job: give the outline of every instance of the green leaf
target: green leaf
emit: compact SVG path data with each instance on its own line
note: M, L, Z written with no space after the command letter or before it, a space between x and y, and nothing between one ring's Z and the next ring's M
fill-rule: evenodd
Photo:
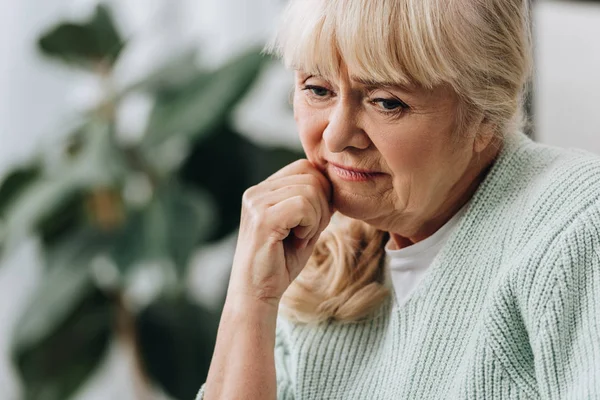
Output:
M87 219L85 207L85 197L83 191L77 191L72 194L64 198L52 211L47 213L40 218L34 226L34 230L39 233L42 242L46 247L51 246L61 240L67 235L71 234Z
M40 180L25 190L12 205L6 209L6 231L8 240L13 242L19 239L37 226L43 220L47 218L64 204L69 202L72 197L77 195L82 185L76 174L69 172L62 176Z
M26 400L66 400L76 392L95 369L104 355L108 345L111 328L111 305L109 300L94 284L90 272L90 263L101 249L100 242L92 232L87 232L65 241L49 255L49 268L33 298L16 326L13 339L13 357L24 384Z
M74 169L79 179L89 187L109 187L121 182L125 179L127 168L123 155L115 143L115 126L113 122L98 120L94 120L86 126L83 136L84 141L83 145L84 147L78 157L70 167Z
M87 229L70 236L48 250L46 256L46 269L40 285L37 289L34 297L17 327L16 334L18 346L27 346L40 341L65 321L94 286L90 268L92 260L101 253L106 244L106 238L100 233Z
M31 346L18 348L13 355L23 383L25 400L65 400L73 396L83 385L100 364L108 348L111 330L111 310L109 300L97 289L92 291L78 304L78 308L68 318L53 334L37 344Z
M247 188L261 181L279 169L303 156L298 152L282 149L269 149L258 146L236 132L228 124L215 129L214 134L192 147L189 157L185 161L178 174L182 181L191 185L201 188L209 193L214 200L216 205L217 223L209 240L218 240L230 233L239 225L242 195ZM217 167L219 173L209 173Z
M182 273L186 268L191 254L201 242L207 239L214 229L217 221L214 211L215 207L213 201L207 193L194 188L177 185L170 185L169 189L165 191L162 200L169 220L168 246L171 257Z
M111 144L111 125L103 122L97 122L87 125L84 137L84 146L74 159L67 162L53 175L42 177L22 191L6 208L4 213L5 218L7 241L15 241L33 230L40 229L44 238L51 238L54 233L59 233L70 223L77 219L80 214L82 201L85 192L98 187L109 187L117 184L125 174L125 170L117 152ZM70 207L67 215L57 215L66 207Z
M34 182L40 175L40 168L37 164L33 166L21 167L10 172L0 183L0 218L2 218L4 211L9 204L16 199L23 190Z
M170 60L145 78L135 83L123 90L122 95L138 90L149 92L167 92L182 89L184 85L188 84L199 77L207 73L199 71L199 69L196 61L197 57L197 53L194 49L193 51L188 51Z
M147 307L137 318L136 323L141 354L145 368L150 377L157 383L171 396L177 399L193 399L198 389L199 383L205 382L214 348L219 319L219 315L208 311L183 299L171 301L161 299Z
M90 29L94 34L96 41L99 54L103 55L103 58L108 59L112 63L117 60L120 53L124 47L124 42L116 27L110 10L105 6L101 4L97 6L95 15L89 24Z
M39 41L39 49L47 55L71 63L88 68L96 67L101 64L113 65L124 47L123 41L115 26L109 9L103 5L98 5L95 13L90 20L80 24L69 22L60 24L53 28L41 37Z
M172 137L178 137L194 141L201 139L222 123L248 90L258 75L264 62L264 58L255 49L233 60L220 69L211 73L201 73L185 87L177 91L172 91L159 96L150 118L149 127L143 142L145 149L150 150Z
M110 248L110 256L116 265L123 274L138 263L147 259L145 239L146 224L144 218L144 213L140 211L131 211L128 216L124 224L118 231L114 232L115 239Z
M144 210L131 212L127 221L121 230L116 233L117 238L111 250L111 256L121 271L125 272L137 263L144 261L160 261L171 260L182 274L187 266L189 258L198 245L209 236L216 222L213 202L209 196L200 190L182 186L174 181L158 189L156 196Z

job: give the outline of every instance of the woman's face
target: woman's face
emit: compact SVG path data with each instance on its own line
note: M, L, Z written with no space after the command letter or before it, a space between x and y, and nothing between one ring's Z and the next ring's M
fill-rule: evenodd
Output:
M435 231L466 202L465 196L471 196L474 181L481 171L478 167L477 155L490 141L475 140L475 135L455 134L458 99L452 90L441 87L431 91L418 88L373 84L352 79L351 70L335 81L297 71L294 98L294 113L303 147L309 160L329 178L333 187L333 204L336 210L349 217L362 220L380 229L396 233L415 242Z

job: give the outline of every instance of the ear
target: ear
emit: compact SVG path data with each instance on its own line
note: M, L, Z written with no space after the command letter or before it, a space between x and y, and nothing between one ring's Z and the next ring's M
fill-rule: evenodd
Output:
M473 151L478 154L484 151L492 142L495 136L493 126L488 121L487 117L483 117L476 131L475 136L473 143Z

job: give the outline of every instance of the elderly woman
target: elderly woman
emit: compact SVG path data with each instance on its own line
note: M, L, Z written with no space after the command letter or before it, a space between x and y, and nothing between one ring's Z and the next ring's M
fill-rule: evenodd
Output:
M295 70L294 112L306 158L288 166L244 194L238 244L210 373L197 398L258 400L385 399L600 399L600 158L582 151L566 150L536 144L523 134L522 102L532 66L527 0L292 0L278 34L269 48Z

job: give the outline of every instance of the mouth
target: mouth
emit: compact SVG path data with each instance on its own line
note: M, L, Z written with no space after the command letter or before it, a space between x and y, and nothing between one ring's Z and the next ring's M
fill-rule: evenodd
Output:
M348 167L329 162L329 167L330 171L341 179L346 181L353 182L362 182L371 181L384 175L383 173L371 171L357 169L352 167Z

